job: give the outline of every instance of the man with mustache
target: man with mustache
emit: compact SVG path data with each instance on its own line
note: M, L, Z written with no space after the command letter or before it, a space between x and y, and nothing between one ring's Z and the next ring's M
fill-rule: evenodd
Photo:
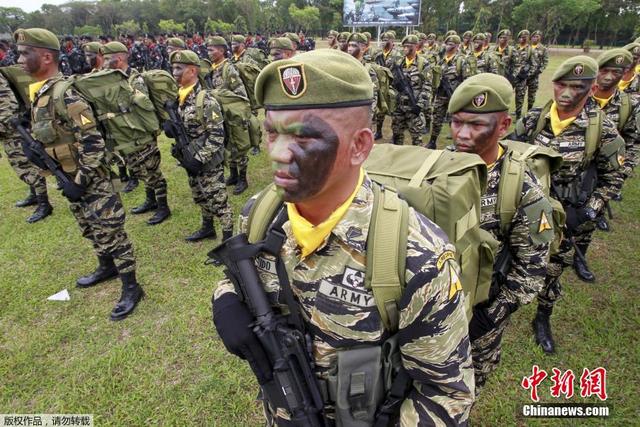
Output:
M342 363L344 352L355 347L370 346L373 353L393 332L383 324L371 290L365 286L367 238L379 187L371 181L362 166L374 144L370 123L373 88L367 73L358 60L335 50L325 49L306 53L267 65L256 82L256 95L266 111L265 127L268 151L274 168L274 185L284 202L271 223L284 233L284 243L272 252L260 251L254 260L269 300L276 311L299 311L311 336L311 353L314 360L314 373L319 382L330 388L335 384L329 378L337 369L349 378L348 369ZM473 383L463 294L452 285L451 268L457 271L457 264L450 257L453 249L439 227L410 208L406 246L410 249L404 271L407 283L398 305L399 321L398 342L404 367L413 383L402 397L399 418L415 425L466 425L473 398ZM238 357L251 359L256 365L269 362L253 351L257 338L252 329L252 316L229 280L224 280L216 288L213 304L214 323L226 348ZM333 422L351 416L336 409L335 396L328 393L321 415ZM289 425L286 408L265 407L269 424ZM240 220L242 234L251 226L248 214L258 199L253 197L244 208ZM268 365L265 371L256 368L259 383L265 387L272 381ZM285 265L290 286L270 266ZM372 426L375 407L358 415L364 419ZM283 298L290 290L294 296L288 308ZM370 387L362 384L365 401L371 393ZM357 412L358 402L353 401L350 412ZM352 386L358 381L354 372Z
M101 51L102 44L98 42L88 42L83 45L82 48L85 53L85 58L87 63L90 68L90 72L94 72L98 71L102 69L104 64L104 58Z

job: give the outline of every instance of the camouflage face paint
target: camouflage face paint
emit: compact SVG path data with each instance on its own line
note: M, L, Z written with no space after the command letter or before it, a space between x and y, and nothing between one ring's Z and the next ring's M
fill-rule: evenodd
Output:
M560 80L553 83L554 99L556 102L559 110L565 112L570 112L577 109L589 94L593 81L591 80Z
M619 82L622 78L624 73L624 69L615 67L605 67L599 69L597 79L597 83L600 90L604 91L608 91L617 86Z
M496 114L479 114L459 112L452 115L451 126L452 137L457 151L477 154L481 156L485 153L496 148L498 140L497 132L498 122Z
M267 144L274 171L274 181L278 189L282 191L284 200L290 202L299 202L310 198L319 193L329 178L333 165L336 159L339 143L339 137L329 124L317 116L307 113L300 121L285 124L281 122L272 121L268 119L265 123L265 129L268 135Z

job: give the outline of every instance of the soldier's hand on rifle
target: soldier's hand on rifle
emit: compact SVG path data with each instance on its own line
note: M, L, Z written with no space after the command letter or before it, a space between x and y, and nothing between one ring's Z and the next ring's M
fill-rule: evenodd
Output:
M62 188L62 194L71 202L79 202L84 195L86 190L84 186L79 185L72 181L68 181L61 184Z
M174 128L173 124L171 122L165 121L162 126L163 126L164 133L165 133L167 137L174 139L175 139L175 135Z
M495 324L487 312L487 306L484 304L477 304L473 309L473 316L470 322L469 327L469 335L471 342L479 338L495 328Z
M569 206L565 208L566 216L566 226L568 230L572 231L577 229L577 227L586 222L595 220L597 216L597 212L593 209L589 207L583 207L577 208Z
M421 107L416 105L412 110L411 110L413 114L417 115L421 115L420 114L422 110L423 109L419 108Z

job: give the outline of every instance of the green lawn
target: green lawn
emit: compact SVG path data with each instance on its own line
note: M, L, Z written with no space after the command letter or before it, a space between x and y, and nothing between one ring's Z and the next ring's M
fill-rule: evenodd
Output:
M210 298L217 281L222 277L221 269L204 265L207 252L216 242L189 244L182 239L200 225L199 209L192 202L184 171L170 158L168 140L162 139L163 169L169 181L169 200L173 213L171 220L152 228L144 223L148 215L127 217L127 229L136 249L139 279L148 294L131 317L122 322L109 322L109 312L119 296L119 281L113 281L85 290L75 289L74 279L96 267L90 244L82 238L64 200L48 180L55 215L32 226L23 221L31 211L14 208L13 203L24 195L25 189L3 158L0 162L0 262L0 413L93 413L96 425L131 426L158 425L215 425L228 426L261 424L260 412L255 400L257 385L245 363L227 354L211 323ZM637 340L640 317L638 299L640 228L638 221L640 190L637 177L626 185L623 202L616 205L612 233L598 233L589 258L598 278L598 284L581 284L572 272L565 274L565 297L558 305L553 320L559 353L551 357L543 355L534 345L529 327L535 307L529 306L516 313L506 336L501 367L491 378L472 412L473 425L557 425L557 420L534 422L517 417L518 405L528 402L529 394L518 385L536 363L550 373L552 367L576 372L576 391L579 395L579 377L583 368L605 367L608 371L607 388L612 415L606 422L598 418L589 423L569 419L562 425L634 425L637 421L638 378L640 362ZM251 189L240 197L230 197L236 214L245 200L270 180L269 163L264 153L251 159ZM123 197L128 210L143 200L144 192L140 189ZM70 302L49 302L45 298L67 287L71 295ZM548 379L540 390L542 401L562 401L550 398ZM550 95L550 85L542 84L538 103L543 103ZM561 59L555 56L542 79L548 78ZM439 143L447 144L445 128ZM390 138L389 119L384 134ZM574 396L569 402L583 402Z

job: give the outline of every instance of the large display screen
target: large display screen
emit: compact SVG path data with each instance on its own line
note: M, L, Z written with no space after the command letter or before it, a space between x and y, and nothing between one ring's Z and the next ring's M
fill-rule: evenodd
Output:
M414 26L419 24L420 10L420 0L344 0L343 17L343 25L348 26L378 26L397 25Z

